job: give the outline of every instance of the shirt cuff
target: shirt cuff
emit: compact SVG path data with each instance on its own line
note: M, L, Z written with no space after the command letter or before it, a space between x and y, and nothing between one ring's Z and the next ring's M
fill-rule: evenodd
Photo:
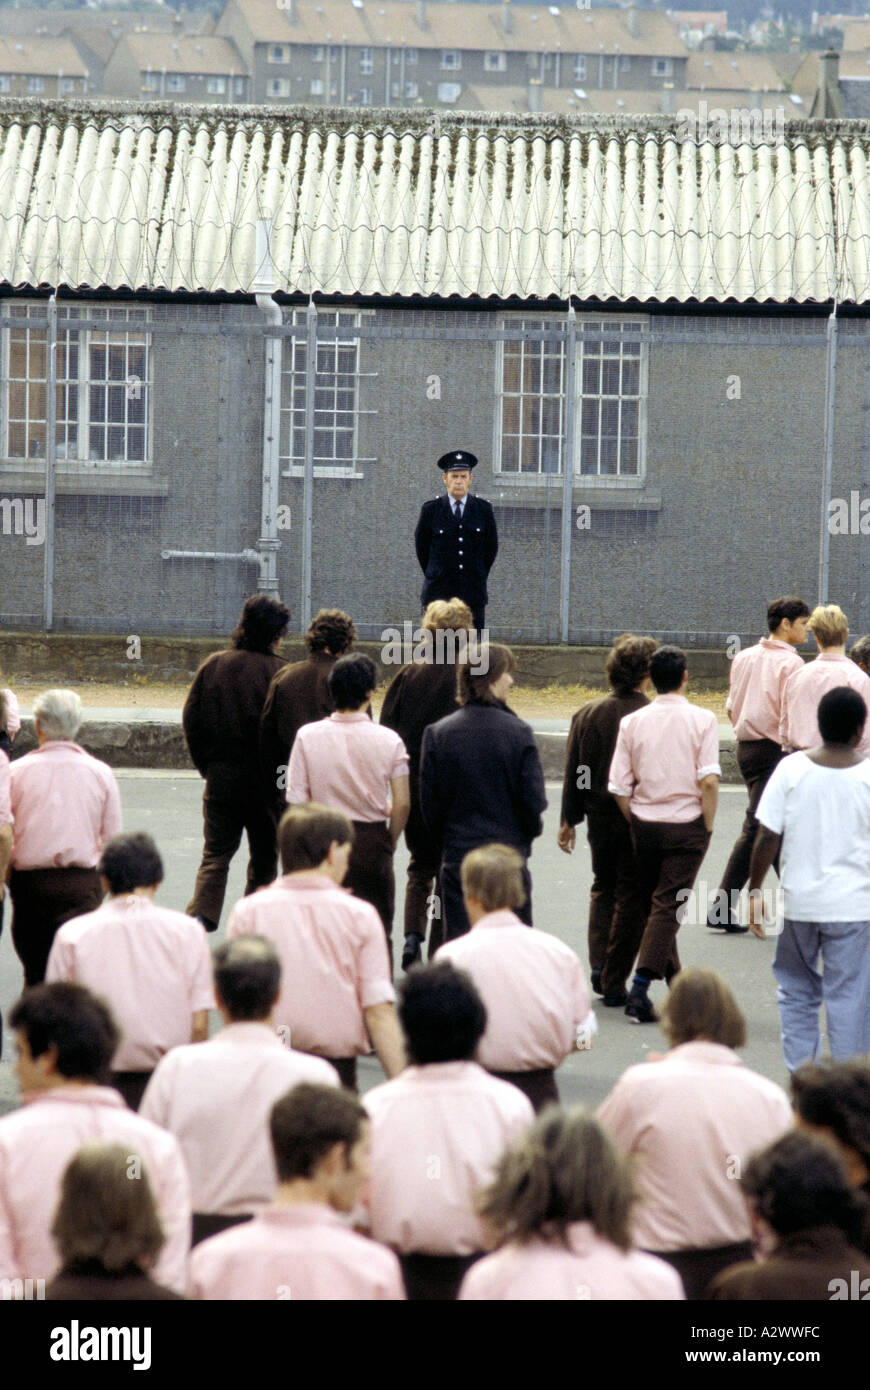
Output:
M363 990L361 1001L363 1009L371 1008L383 1003L394 1003L396 996L392 984L385 982L373 982Z
M634 788L621 786L609 781L607 787L608 792L616 796L631 796Z
M714 774L721 777L721 767L718 762L713 764L703 766L698 770L697 777L698 782L708 775Z

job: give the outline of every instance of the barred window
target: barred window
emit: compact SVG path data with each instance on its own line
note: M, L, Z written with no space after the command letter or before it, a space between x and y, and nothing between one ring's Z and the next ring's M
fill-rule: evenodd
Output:
M578 327L602 337L584 340L578 331L575 383L575 439L574 474L587 478L599 477L640 478L642 474L642 413L645 392L643 348L640 343L624 342L619 331L612 337L604 336L614 328L641 329L641 320L618 319L605 321L581 318ZM530 475L560 473L565 424L566 368L565 340L520 340L501 343L499 378L500 473ZM554 325L554 320L504 318L504 324L538 332Z
M314 404L314 469L344 470L351 473L357 460L357 431L359 411L359 339L355 330L361 325L362 315L352 311L318 311L318 327L347 328L348 332L331 341L318 341ZM305 451L306 339L304 335L283 338L280 457L292 470L304 466ZM285 321L304 328L307 316L304 308L285 311Z
M59 469L71 471L150 464L151 336L146 308L65 305L58 308L56 428L56 455ZM45 460L47 447L48 327L29 323L46 317L47 304L5 303L2 313L14 321L3 330L3 453L6 460ZM77 328L77 319L105 320L105 328Z

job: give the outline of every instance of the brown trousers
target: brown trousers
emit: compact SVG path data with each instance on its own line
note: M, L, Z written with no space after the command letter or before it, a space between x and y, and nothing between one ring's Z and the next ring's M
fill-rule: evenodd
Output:
M234 1226L248 1222L252 1219L252 1214L243 1214L229 1215L217 1213L203 1213L193 1212L192 1217L192 1229L191 1246L195 1245Z
M395 884L392 837L386 822L367 822L353 821L355 836L347 873L343 886L349 889L359 898L371 904L380 916L384 927L392 970L392 927L395 904Z
M204 918L216 928L220 921L230 864L240 845L243 833L247 833L249 856L245 890L246 896L275 879L277 862L275 805L266 795L260 780L245 769L230 764L209 766L203 798L204 848L192 898L186 910L189 915Z
M756 812L764 789L774 769L786 754L776 742L764 740L738 740L737 745L738 766L749 791L749 803L743 824L724 871L720 886L729 894L728 902L730 907L732 892L740 892L748 881L751 857L758 826ZM774 864L776 872L780 872L778 854Z
M131 1110L138 1111L145 1091L153 1073L136 1071L113 1071L110 1077L111 1086L120 1093Z
M691 890L710 842L711 832L707 831L701 816L690 822L645 821L633 815L631 821L639 886L649 907L638 956L637 969L647 971L652 978L664 978L669 981L681 968L675 939L680 925L677 912L685 901L685 891Z
M24 968L25 986L36 985L44 980L49 953L57 930L65 922L99 907L104 897L97 869L79 867L12 870L9 886L13 909L11 933L14 947Z
M642 938L649 905L639 883L630 826L615 803L611 807L587 811L587 831L593 871L588 932L590 970L601 970L600 988L604 994L615 995L624 990Z
M537 1115L548 1104L560 1104L560 1098L553 1067L522 1072L492 1071L491 1075L512 1084L525 1094L530 1101Z

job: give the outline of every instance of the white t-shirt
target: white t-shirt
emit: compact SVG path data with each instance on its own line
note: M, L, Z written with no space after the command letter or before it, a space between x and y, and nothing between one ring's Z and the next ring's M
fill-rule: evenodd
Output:
M779 762L766 786L756 813L757 819L776 834L782 834L781 871L785 917L791 920L821 922L870 921L870 759L848 768L825 768L812 761L805 752L796 752Z

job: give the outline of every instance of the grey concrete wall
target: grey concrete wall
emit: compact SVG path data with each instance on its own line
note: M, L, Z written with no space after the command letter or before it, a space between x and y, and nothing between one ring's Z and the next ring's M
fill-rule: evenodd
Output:
M571 642L599 646L627 628L672 636L690 646L723 648L730 633L751 641L763 631L765 603L774 594L796 590L815 603L820 529L825 375L825 347L805 341L825 320L772 318L697 319L670 313L652 321L664 337L649 346L645 482L639 489L616 489L575 479L571 504L591 506L591 526L571 531ZM60 475L56 530L55 621L59 629L130 634L228 633L246 596L257 589L258 569L241 561L161 560L162 549L235 552L254 547L260 534L264 360L260 333L229 336L220 329L243 320L262 324L256 309L155 305L153 328L153 467L144 480L94 470L79 485ZM421 582L412 536L421 503L442 490L435 459L448 448L469 447L480 456L474 489L494 502L502 546L491 576L487 620L493 634L522 644L558 641L562 484L558 476L541 477L532 489L493 471L497 349L493 341L457 341L456 327L471 322L461 311L406 315L390 310L374 320L436 328L437 337L363 342L360 407L358 451L360 477L314 479L312 607L342 606L352 613L364 638L377 639L385 626L418 619ZM851 321L838 360L833 495L870 494L870 341L860 321ZM41 626L44 549L0 533L0 620L15 628ZM832 536L830 597L843 603L856 635L870 626L870 536ZM281 594L300 621L303 526L301 478L281 477L280 501L292 514L277 560ZM0 495L14 496L22 477L0 472ZM709 341L713 331L735 334L733 347ZM740 399L728 399L728 380L740 378ZM475 321L495 328L499 316L483 314ZM164 324L184 326L181 335L161 332ZM674 342L674 334L689 330L691 342ZM437 376L441 394L426 389Z

